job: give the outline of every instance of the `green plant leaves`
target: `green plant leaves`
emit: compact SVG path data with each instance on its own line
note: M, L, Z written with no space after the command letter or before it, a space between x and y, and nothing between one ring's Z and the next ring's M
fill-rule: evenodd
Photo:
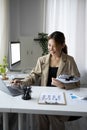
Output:
M48 54L48 34L41 32L43 33L38 33L38 38L33 40L39 41L40 46L42 47L42 51L43 51L42 55Z
M3 62L4 63L0 64L0 74L2 74L6 73L6 69L8 65L7 62L7 57L5 56L4 55Z

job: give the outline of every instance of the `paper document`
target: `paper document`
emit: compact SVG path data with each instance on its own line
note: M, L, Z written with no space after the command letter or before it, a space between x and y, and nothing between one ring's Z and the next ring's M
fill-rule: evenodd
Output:
M60 93L56 92L49 93L43 92L45 93L41 93L39 99L38 103L43 104L66 104L65 95L65 93L63 92L58 92Z
M72 99L73 99L86 100L87 102L87 95L83 96L79 96L73 93L70 93L71 100Z

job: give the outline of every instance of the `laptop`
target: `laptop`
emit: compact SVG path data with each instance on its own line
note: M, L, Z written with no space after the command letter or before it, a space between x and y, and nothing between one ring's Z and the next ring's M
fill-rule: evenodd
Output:
M12 86L6 86L5 82L1 79L0 80L0 90L12 96L16 96L21 95L23 94L23 90L19 88L18 88L15 86L16 87Z

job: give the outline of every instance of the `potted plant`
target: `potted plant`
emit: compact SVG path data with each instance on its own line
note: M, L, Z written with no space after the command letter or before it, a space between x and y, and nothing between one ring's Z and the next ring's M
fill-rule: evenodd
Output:
M8 63L7 65L7 57L5 56L4 55L3 62L4 63L0 64L0 73L2 76L3 81L4 80L8 79L8 77L6 75Z
M43 51L42 55L48 54L48 42L47 44L48 40L48 35L49 34L45 33L41 32L43 33L38 33L38 38L33 39L36 41L39 41L40 46L42 47L42 51Z

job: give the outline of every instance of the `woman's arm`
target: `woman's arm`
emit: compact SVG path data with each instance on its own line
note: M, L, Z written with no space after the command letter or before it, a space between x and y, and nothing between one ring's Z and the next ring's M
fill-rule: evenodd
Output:
M14 85L21 86L29 86L35 84L36 80L39 79L41 72L41 63L39 59L38 58L37 63L34 69L32 69L31 73L26 77L22 80L12 80L12 82L10 82Z
M33 68L30 74L28 74L30 75L24 78L26 79L22 80L21 80L23 85L28 85L26 86L31 85L35 84L36 80L37 82L37 78L38 80L41 74L41 65L40 58L38 58L37 63L35 67L36 68Z

